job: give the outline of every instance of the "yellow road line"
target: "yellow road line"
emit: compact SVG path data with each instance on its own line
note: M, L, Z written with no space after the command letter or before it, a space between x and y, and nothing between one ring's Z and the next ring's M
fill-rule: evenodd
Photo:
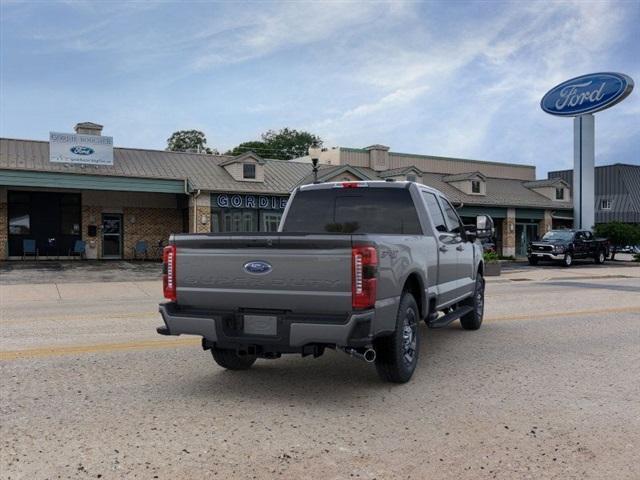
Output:
M590 315L612 313L631 313L636 312L640 313L640 306L631 306L629 307L624 307L604 309L579 310L573 311L549 312L545 312L528 315L524 315L516 316L512 315L491 317L486 317L485 321L523 320L531 319L555 317L563 317L583 315Z
M53 356L119 351L134 350L156 348L170 348L189 345L187 346L199 345L202 341L198 338L189 337L169 340L155 340L120 343L85 345L74 346L44 347L31 349L8 351L0 351L0 360L11 360Z
M188 336L169 340L154 340L120 343L68 346L44 347L31 349L7 351L0 351L0 361L4 361L54 356L108 352L161 348L169 348L200 345L201 339ZM499 321L522 320L557 317L564 317L584 315L592 315L612 313L640 313L640 305L627 307L557 312L548 312L529 315L511 316L497 316L484 318L486 322Z

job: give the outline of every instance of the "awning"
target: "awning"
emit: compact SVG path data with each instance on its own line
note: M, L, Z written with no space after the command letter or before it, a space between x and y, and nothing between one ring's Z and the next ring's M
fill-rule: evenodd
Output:
M5 186L60 188L67 188L93 190L169 193L178 194L185 193L185 182L182 180L160 179L118 176L80 174L19 170L0 170L0 185Z

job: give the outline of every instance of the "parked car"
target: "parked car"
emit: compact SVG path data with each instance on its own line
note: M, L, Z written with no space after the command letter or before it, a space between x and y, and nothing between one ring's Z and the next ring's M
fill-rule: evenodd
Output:
M640 253L640 245L628 245L620 247L617 250L618 253L628 253L635 254Z
M451 203L437 190L411 182L387 182L374 181L315 184L298 187L287 204L278 233L232 234L174 234L164 252L164 295L170 301L159 306L165 325L157 330L162 335L196 334L203 337L203 348L211 350L214 360L229 370L246 370L259 358L275 359L286 353L319 356L328 348L337 348L352 356L374 363L381 379L393 382L408 382L416 367L420 351L419 321L423 320L432 328L444 327L459 318L465 330L475 330L481 327L484 310L483 250L476 239L493 234L493 223L490 217L478 216L476 226L465 228Z
M608 254L608 241L605 239L595 239L591 231L585 230L553 230L546 233L540 241L531 242L528 247L527 254L530 265L536 265L539 261L548 260L559 262L566 267L570 267L573 263L574 259L592 259L598 264L604 263Z

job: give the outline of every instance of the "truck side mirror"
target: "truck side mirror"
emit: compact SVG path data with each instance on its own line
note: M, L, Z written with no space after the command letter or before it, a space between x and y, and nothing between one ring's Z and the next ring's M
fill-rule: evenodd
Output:
M491 238L494 234L494 223L491 217L487 215L478 215L476 218L476 238Z

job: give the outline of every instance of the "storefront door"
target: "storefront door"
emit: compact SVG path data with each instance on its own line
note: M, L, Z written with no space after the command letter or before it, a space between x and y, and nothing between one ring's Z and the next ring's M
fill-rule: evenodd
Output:
M118 259L122 258L122 214L102 214L102 258L109 259Z
M523 257L527 255L527 249L529 242L537 240L538 236L538 224L531 223L527 224L521 223L516 223L516 257Z

